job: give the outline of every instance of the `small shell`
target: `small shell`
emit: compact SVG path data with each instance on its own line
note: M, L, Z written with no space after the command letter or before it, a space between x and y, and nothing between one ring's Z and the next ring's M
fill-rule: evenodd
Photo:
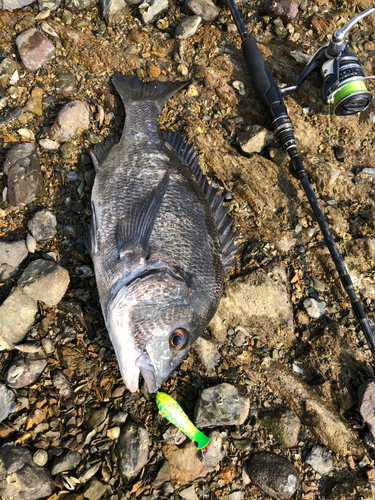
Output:
M103 107L99 104L97 106L98 113L97 115L97 119L99 127L101 127L104 121L105 114L104 111Z
M181 75L184 76L188 76L189 72L189 71L186 65L184 64L179 64L177 68L177 72Z
M9 80L9 85L14 85L18 82L19 78L18 70L15 70L10 79Z
M47 150L56 150L60 147L60 143L59 142L48 139L43 139L39 140L39 145L42 147Z
M166 19L159 19L156 24L157 28L161 30L164 30L168 28L169 24L168 20Z
M47 7L46 7L35 16L35 20L42 20L48 18L50 14L50 9Z
M40 25L40 26L43 30L43 31L51 36L59 38L58 34L45 22L42 22Z

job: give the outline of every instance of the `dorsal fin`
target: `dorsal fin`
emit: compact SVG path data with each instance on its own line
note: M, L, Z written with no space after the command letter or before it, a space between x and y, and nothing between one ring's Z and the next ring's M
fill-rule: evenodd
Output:
M223 255L224 270L227 271L233 264L232 260L238 248L234 241L239 234L231 230L232 219L227 214L227 208L223 206L223 200L218 194L218 189L209 184L202 172L199 165L199 157L193 145L190 145L186 139L176 132L168 131L163 135L166 141L177 153L181 160L189 166L193 172L211 207L218 231Z
M139 203L133 205L126 217L120 218L117 223L115 236L116 238L116 244L120 257L126 253L130 246L135 244L140 243L145 255L147 255L148 245L152 230L166 191L169 180L168 172L166 172L157 186Z
M97 170L98 170L100 164L103 158L106 154L118 141L112 136L108 136L107 139L95 145L93 149L89 151L89 153L93 162L96 171Z

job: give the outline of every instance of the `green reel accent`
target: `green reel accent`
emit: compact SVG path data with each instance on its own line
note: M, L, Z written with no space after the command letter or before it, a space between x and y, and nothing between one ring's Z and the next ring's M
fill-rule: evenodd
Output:
M354 81L345 84L335 92L334 92L332 96L334 105L337 105L342 99L355 92L367 91L367 88L363 79L358 80Z
M209 438L196 428L177 402L170 396L164 393L160 392L156 396L156 403L161 414L164 417L179 429L188 437L190 438L198 450L205 448L209 442Z

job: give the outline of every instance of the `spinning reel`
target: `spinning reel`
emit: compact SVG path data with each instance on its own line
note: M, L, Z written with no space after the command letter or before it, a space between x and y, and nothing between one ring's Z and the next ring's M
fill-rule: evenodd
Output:
M336 31L329 42L323 45L313 56L307 64L294 86L292 86L280 89L282 96L288 95L296 91L308 77L313 70L319 69L323 81L321 94L323 101L334 105L334 114L338 116L349 116L365 110L371 102L373 96L367 89L364 76L357 57L349 53L344 41L345 36L356 23L375 11L375 7L372 7L357 15L342 28Z

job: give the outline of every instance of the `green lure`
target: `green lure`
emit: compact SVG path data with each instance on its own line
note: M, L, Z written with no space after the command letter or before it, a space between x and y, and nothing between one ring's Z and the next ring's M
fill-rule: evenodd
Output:
M156 403L161 414L164 417L179 429L188 437L190 438L198 450L205 448L209 443L209 438L196 428L177 402L170 396L164 393L160 392L156 396Z

